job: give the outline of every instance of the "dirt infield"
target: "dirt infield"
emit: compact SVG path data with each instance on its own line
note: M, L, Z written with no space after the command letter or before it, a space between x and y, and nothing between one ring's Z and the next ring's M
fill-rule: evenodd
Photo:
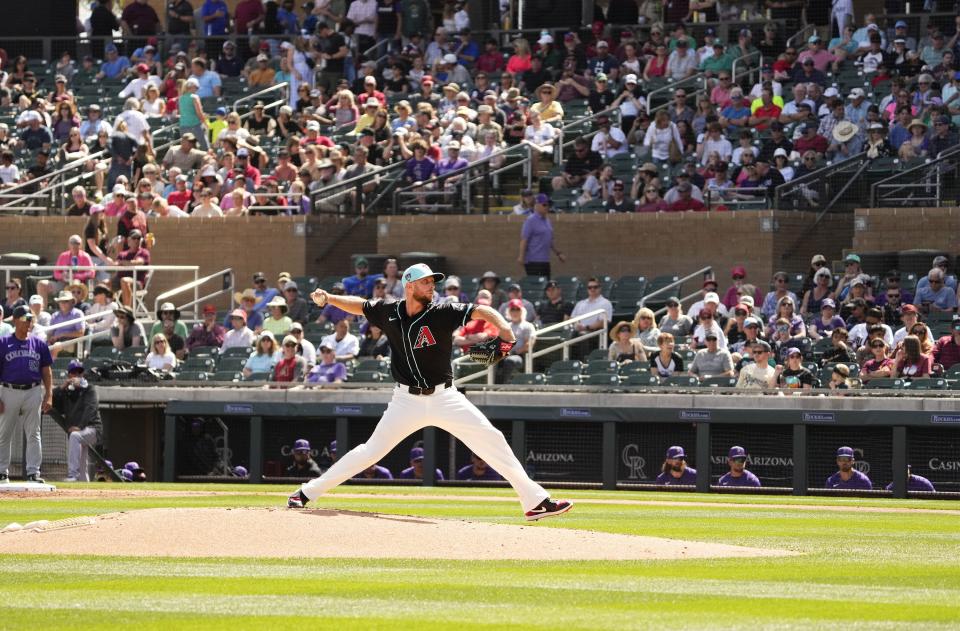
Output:
M54 522L33 529L0 533L0 554L72 554L125 556L219 557L408 558L483 560L639 560L779 556L795 554L788 551L534 526L502 525L468 521L388 515L328 509L303 510L240 508L155 508Z

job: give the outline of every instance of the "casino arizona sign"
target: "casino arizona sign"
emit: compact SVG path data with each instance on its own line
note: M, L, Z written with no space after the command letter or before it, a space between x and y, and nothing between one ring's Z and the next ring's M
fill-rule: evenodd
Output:
M574 458L573 454L568 454L552 452L544 452L538 453L532 450L528 454L526 460L530 462L572 463L574 462Z

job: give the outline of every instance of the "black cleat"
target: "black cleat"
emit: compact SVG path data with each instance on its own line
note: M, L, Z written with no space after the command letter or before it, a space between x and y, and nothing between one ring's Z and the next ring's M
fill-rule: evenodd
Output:
M25 479L26 482L30 482L42 484L46 482L36 473L33 474L28 474Z
M565 500L555 501L547 498L535 508L525 513L525 517L527 521L536 521L548 517L556 516L564 513L572 509L573 503Z

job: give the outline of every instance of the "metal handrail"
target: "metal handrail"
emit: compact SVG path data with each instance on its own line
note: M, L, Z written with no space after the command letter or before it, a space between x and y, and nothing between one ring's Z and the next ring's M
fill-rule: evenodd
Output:
M694 95L687 95L687 101L692 97L696 98L696 94L700 92L701 89L706 90L708 77L705 72L699 72L695 74L679 80L672 80L666 85L655 89L646 95L646 106L648 115L660 109L669 107L670 100L656 107L652 107L653 95L663 92L671 92L687 83L691 83L695 86L698 82L702 80L704 84L703 88L694 87Z
M578 118L568 122L558 129L558 138L555 143L556 159L556 164L562 164L563 160L563 149L567 146L574 143L578 138L589 139L599 131L594 129L573 137L567 141L567 132L575 129L593 121L602 116L611 117L615 115L619 118L620 112L619 108L608 108L595 113L591 113L590 116ZM622 130L625 136L630 132Z
M536 336L540 338L543 334L564 329L577 322L602 314L604 323L602 328L580 336L574 339L564 341L544 349L534 352L531 347L525 355L526 372L532 372L532 359L562 347L565 360L568 356L568 348L572 345L595 336L600 338L600 348L606 348L607 330L609 322L603 309L597 309L589 312L540 329L536 331ZM454 386L478 379L486 374L488 384L492 385L494 381L494 372L495 366L490 366L484 370L464 376L454 380ZM470 360L469 355L462 355L453 360L452 364L454 367L465 363Z
M158 311L162 301L190 290L194 290L194 299L190 302L182 304L178 307L180 310L197 305L203 301L211 299L226 293L230 296L231 310L234 306L233 293L235 282L235 275L232 268L228 267L208 275L162 293L155 297L154 312ZM218 277L222 277L229 275L229 286L225 288L201 297L197 295L199 287L211 280Z
M101 320L112 313L108 311L103 311L98 313L85 315L71 320L49 325L43 327L44 331L50 331L74 326L79 323L86 323L95 320Z
M738 63L747 60L752 57L756 56L758 58L756 66L748 66L746 70L743 74L748 76L753 74L758 68L762 67L763 58L762 54L759 50L755 50L754 52L743 55L735 59L734 60L731 65L731 72L732 82L736 83L738 79L737 68Z
M960 145L939 153L936 158L887 177L871 185L870 207L875 208L880 203L879 195L880 189L887 188L893 191L921 186L929 187L931 183L919 182L897 184L895 180L912 176L926 171L937 166L937 177L941 175L938 165L960 155ZM938 207L942 202L939 192L935 199ZM938 192L940 185L939 179L937 185ZM932 199L930 198L917 198L921 199Z
M89 352L89 342L106 336L110 334L109 330L86 334L80 337L65 341L57 342L49 346L51 350L60 350L68 346L82 344L85 348L85 354Z
M706 266L679 279L642 297L639 304L641 308L646 306L647 300L654 296L657 296L682 285L684 283L700 275L702 279L706 273L712 273L712 266Z
M814 183L823 181L834 174L854 167L859 168L862 161L866 159L866 151L841 161L832 161L821 168L802 176L795 178L776 187L773 197L773 208L780 210L784 210L783 202L787 196L795 192L794 189L799 190Z
M237 113L239 104L252 100L257 99L262 95L269 93L280 89L284 97L282 102L287 102L289 98L288 89L289 91L289 82L282 82L242 97L234 102L232 106L232 111Z
M798 32L786 39L785 47L788 48L796 45L795 39L802 44L807 38L807 33L810 32L811 34L817 32L817 26L813 24L805 24Z
M530 148L526 144L522 143L502 149L474 162L470 162L467 166L447 173L441 176L436 176L418 184L411 184L394 190L393 194L394 198L393 210L395 214L399 207L401 195L408 193L424 193L428 194L442 192L442 183L454 177L466 176L469 180L469 173L475 168L489 163L494 159L501 156L505 158L512 152L519 150L526 151L529 157ZM436 184L438 191L419 191L423 186Z
M370 172L361 174L348 179L332 183L309 193L310 197L311 210L315 209L320 200L337 194L341 194L352 189L361 188L372 179L381 178L385 175L392 174L405 168L406 160L401 160ZM396 178L390 177L388 181L395 182Z
M91 160L97 159L107 153L106 149L101 151L91 154L70 162L63 166L59 169L35 179L27 181L11 187L3 189L3 197L8 197L12 192L32 186L36 186L43 182L47 182L54 178L85 164ZM9 204L0 204L1 208Z

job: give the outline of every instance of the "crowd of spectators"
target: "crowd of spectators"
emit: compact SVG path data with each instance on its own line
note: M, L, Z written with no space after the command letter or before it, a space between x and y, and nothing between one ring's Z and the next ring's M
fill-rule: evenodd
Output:
M581 201L603 200L611 211L699 210L764 195L772 187L815 170L825 160L840 160L867 150L869 157L926 158L956 145L960 108L957 54L960 19L944 24L931 19L927 33L912 32L905 21L882 24L870 13L858 25L842 10L832 17L807 8L806 21L822 27L800 45L786 46L788 34L776 20L734 31L729 42L691 21L695 12L720 20L729 11L758 20L770 8L775 18L799 19L799 3L749 2L728 6L670 3L663 22L633 0L604 2L591 29L546 31L508 43L473 33L464 2L434 5L426 0L363 0L305 3L241 0L232 14L221 0L206 0L196 14L185 1L171 2L165 21L140 0L132 0L118 17L100 0L86 29L96 37L122 29L122 41L99 42L90 55L76 62L66 51L57 62L53 85L44 86L20 56L0 71L0 98L16 112L15 130L0 128L0 177L6 186L41 177L57 166L105 150L110 161L90 160L93 204L73 204L71 212L84 215L101 206L108 217L119 213L127 196L148 216L226 216L310 212L309 192L402 161L402 181L413 185L455 171L506 146L532 144L535 169L544 173L553 157L559 127L585 113L609 113L595 120L596 134L578 145L550 182L552 190L575 189ZM287 104L273 110L258 102L247 118L225 106L211 107L226 83L241 80L254 90L287 81L291 87ZM73 89L91 77L115 86L124 109L107 121L98 102L79 103ZM703 72L707 89L683 83L673 91L670 105L648 116L648 94L668 79L679 80ZM155 119L179 125L181 140L156 156L151 131ZM626 153L638 159L633 179L620 180L607 164ZM318 205L326 211L352 199L353 191L330 195ZM837 73L862 73L861 85L842 92ZM660 182L658 166L685 164L672 182ZM26 149L34 163L21 173L13 157ZM739 57L738 69L754 67L755 73L733 75L733 61ZM828 23L842 24L842 31L829 39Z

